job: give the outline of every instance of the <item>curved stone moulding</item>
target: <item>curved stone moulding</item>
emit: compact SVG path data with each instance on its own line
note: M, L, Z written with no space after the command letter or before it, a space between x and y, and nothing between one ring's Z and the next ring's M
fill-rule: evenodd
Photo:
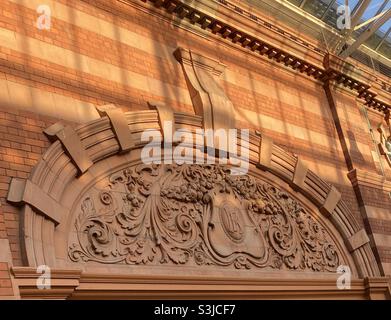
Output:
M33 266L43 265L58 266L57 254L65 258L66 252L57 253L68 240L67 231L71 222L72 206L80 200L82 192L102 179L102 172L110 172L114 169L126 168L126 164L140 162L139 153L144 144L140 143L141 132L146 129L161 129L158 109L138 112L126 112L125 116L133 142L133 149L124 154L121 150L117 137L107 116L80 126L75 129L80 141L93 165L83 174L81 174L60 141L54 142L31 173L26 185L37 188L64 209L60 223L52 219L40 206L39 199L31 199L22 194L17 200L8 197L10 201L23 204L21 224L23 252L26 265ZM266 177L273 183L281 179L280 183L292 188L290 193L305 199L321 212L325 221L329 221L339 234L333 235L345 242L345 250L350 252L350 257L354 262L353 268L359 277L369 277L380 276L380 272L365 233L360 227L348 207L335 189L300 163L298 158L277 146L269 139L258 132L250 132L250 165L256 170L255 175ZM202 128L202 117L189 114L174 112L175 128L186 128L192 131ZM68 187L76 185L80 186L70 191Z

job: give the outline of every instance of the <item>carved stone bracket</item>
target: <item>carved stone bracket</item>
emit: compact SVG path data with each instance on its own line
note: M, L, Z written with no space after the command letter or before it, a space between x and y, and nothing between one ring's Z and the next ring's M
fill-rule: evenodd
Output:
M221 75L226 67L218 61L206 57L189 50L178 48L174 53L175 58L181 63L186 79L188 87L196 114L203 116L204 126L205 129L231 129L235 128L234 111L234 106L216 80L215 77Z
M19 205L27 204L40 212L50 219L56 224L59 224L62 220L62 219L68 215L69 211L45 192L38 186L33 183L29 180L25 180L14 178L12 178L7 199L10 202Z
M341 199L341 193L333 186L332 186L323 204L320 208L320 210L323 214L328 215L332 215L334 211L338 204L338 203Z
M298 156L297 159L294 173L291 186L292 186L292 188L296 190L300 188L303 189L307 174L308 170L308 168L304 163Z
M165 123L168 123L173 126L175 122L175 120L174 113L172 108L164 104L157 102L148 102L149 108L157 110L158 114L160 127L163 129ZM165 134L164 130L162 130L163 136L166 139L172 139L172 137L165 137L164 134Z
M111 124L113 128L113 132L115 133L119 143L122 152L127 152L134 148L134 143L131 136L131 133L127 124L126 118L124 113L118 108L111 104L107 105L96 107L97 111L99 112L101 116L107 116L110 120Z
M259 156L258 167L262 169L263 170L268 170L271 166L271 162L273 146L273 140L265 135L261 134L261 132L257 131L256 134L261 138L259 146Z
M362 229L356 233L348 239L347 239L346 243L350 251L353 251L357 249L370 241L366 232L365 229Z
M64 127L61 123L57 123L44 130L44 132L52 141L59 140L67 153L76 166L80 174L85 173L93 164L93 163L86 152L84 147L78 135L72 127L68 126Z

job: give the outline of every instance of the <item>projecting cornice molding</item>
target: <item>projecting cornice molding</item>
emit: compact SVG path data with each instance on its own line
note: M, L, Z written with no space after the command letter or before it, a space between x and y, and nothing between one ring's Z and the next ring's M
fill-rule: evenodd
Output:
M249 13L226 0L211 1L201 0L197 1L183 0L137 0L141 2L145 2L149 10L164 10L165 15L172 16L186 20L192 24L238 46L270 59L323 82L334 82L347 88L357 93L359 98L363 99L367 106L383 112L388 113L391 108L388 96L389 92L384 89L388 84L371 75L366 71L323 51L304 41L301 41L287 32ZM124 3L134 4L135 0L119 0Z
M339 85L341 85L357 93L359 98L364 99L367 106L368 106L388 114L390 110L390 106L387 102L389 99L389 93L383 92L381 86L376 81L376 76L364 70L358 68L348 62L336 56L327 53L324 60L324 65L326 72L326 76L323 81L332 81Z
M351 279L351 290L339 290L335 284L339 274L319 279L311 278L307 276L290 279L273 277L269 278L265 274L263 278L247 277L228 278L224 276L212 277L207 278L203 275L188 275L184 276L174 275L165 276L132 274L131 275L107 273L103 274L82 272L81 270L70 270L52 269L51 289L41 290L37 288L36 283L39 277L35 268L15 267L11 269L22 298L27 299L105 299L109 298L120 299L240 299L244 297L252 299L284 299L288 296L298 296L302 299L390 299L390 292L389 279L382 277L369 277L362 279Z
M380 190L384 192L391 192L391 182L386 180L385 176L375 174L370 172L360 170L356 169L354 169L348 173L348 177L350 180L353 186L363 186Z

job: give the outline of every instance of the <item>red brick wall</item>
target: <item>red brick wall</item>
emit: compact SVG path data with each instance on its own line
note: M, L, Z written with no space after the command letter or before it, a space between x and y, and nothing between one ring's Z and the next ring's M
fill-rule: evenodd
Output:
M37 163L46 149L50 144L42 131L51 124L54 123L54 120L29 112L5 109L0 107L0 199L1 203L0 220L0 239L8 239L10 244L11 250L15 265L22 265L20 249L19 216L19 209L6 201L10 182L13 177L27 179L32 169Z
M179 46L188 48L222 61L230 72L278 89L279 95L290 94L300 98L300 103L286 101L269 95L267 91L236 85L229 81L221 80L222 87L235 106L301 128L306 132L312 132L335 141L327 146L272 129L258 127L249 122L238 122L237 126L260 129L288 151L298 154L307 162L327 164L345 176L348 170L345 158L338 141L338 136L321 83L280 66L273 65L266 58L249 54L209 37L202 37L185 29L175 27L169 22L127 6L121 15L118 10L107 8L103 10L96 7L94 1L58 0L58 3L67 5L70 11L74 8L91 16L112 24L114 29L121 28L151 39L156 43L175 48ZM191 104L180 101L175 92L156 93L147 87L142 90L130 85L125 76L118 82L98 76L92 72L85 72L65 66L66 57L61 57L56 61L49 61L44 54L40 56L30 54L32 50L27 41L23 47L11 49L0 42L0 80L17 84L96 105L114 103L126 110L139 110L147 107L147 102L152 100L163 101L177 110L194 113ZM34 27L37 16L36 10L27 4L19 5L14 1L2 0L0 4L0 29L15 32L17 36L42 41L42 44L68 50L99 62L157 80L182 90L187 90L186 82L179 64L171 57L165 57L159 52L147 52L123 43L121 38L114 40L99 33L99 25L96 32L79 27L80 21L64 21L53 14L51 31L41 31ZM19 237L19 209L7 203L6 198L11 177L27 178L32 169L50 144L41 131L58 120L38 113L33 109L28 112L12 108L2 102L0 96L0 199L2 206L0 216L0 237L9 239L14 265L22 265ZM360 104L349 93L335 93L338 111L341 115L341 124L346 137L354 144L349 152L356 168L379 174L379 168L370 155L362 153L353 146L358 143L374 151L374 146L366 124L359 110ZM351 184L336 185L361 225L364 225L357 200ZM381 194L374 190L367 190L365 200L368 204L379 207L391 208L390 201L386 194ZM388 221L371 219L375 230L385 234L391 234ZM322 110L321 114L309 111L308 104ZM382 249L384 261L388 261L391 256L390 252ZM78 68L82 62L76 60L75 64ZM354 115L354 120L350 120L350 115ZM391 176L391 169L386 172Z
M14 295L12 284L9 271L9 267L8 263L2 262L0 262L0 300L2 296L5 297L10 297Z

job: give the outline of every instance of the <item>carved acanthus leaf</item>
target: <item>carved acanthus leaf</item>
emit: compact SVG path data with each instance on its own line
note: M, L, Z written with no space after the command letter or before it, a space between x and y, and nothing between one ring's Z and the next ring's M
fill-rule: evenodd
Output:
M319 271L334 271L341 262L336 247L324 228L294 199L287 193L263 181L248 175L233 176L227 167L215 165L150 166L140 165L113 174L108 180L107 187L99 192L91 190L89 194L83 198L75 223L75 230L78 238L73 240L68 252L72 261L93 261L101 263L140 264L174 264L232 266L236 268L259 268L292 269Z

